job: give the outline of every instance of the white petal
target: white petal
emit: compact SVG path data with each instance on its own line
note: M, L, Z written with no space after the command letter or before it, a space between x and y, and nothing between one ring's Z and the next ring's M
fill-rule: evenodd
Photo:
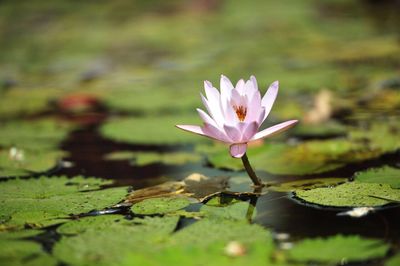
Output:
M264 121L269 114L271 110L278 93L279 86L279 82L277 81L276 81L272 83L262 99L262 105L265 109L265 113L263 121Z
M263 130L255 134L251 140L255 140L263 138L272 136L287 129L291 127L299 121L297 120L291 120L273 126Z

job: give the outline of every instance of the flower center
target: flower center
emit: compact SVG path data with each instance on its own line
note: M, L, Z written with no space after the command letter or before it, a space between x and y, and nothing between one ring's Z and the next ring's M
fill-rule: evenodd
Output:
M243 106L233 106L234 109L239 120L240 122L244 121L247 113L247 108Z

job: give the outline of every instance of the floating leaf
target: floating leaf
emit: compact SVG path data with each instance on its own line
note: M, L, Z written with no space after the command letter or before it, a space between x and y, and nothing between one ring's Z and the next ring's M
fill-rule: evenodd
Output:
M363 261L371 259L375 259L384 257L389 249L389 246L381 240L363 238L359 236L349 236L338 235L326 238L305 239L295 244L293 248L287 251L289 258L296 261L305 262L309 262L332 263L337 264L339 263Z
M205 205L201 207L201 212L207 217L211 219L222 220L220 219L229 220L239 220L237 221L250 220L256 216L255 207L248 202L238 201L225 206L215 206ZM249 218L248 215L252 215Z
M365 183L357 182L349 182L334 187L318 188L307 190L298 190L295 192L295 196L307 202L325 206L346 207L364 207L384 205L393 202L400 202L400 190L391 188L388 184Z
M385 266L396 266L400 265L400 254L398 254L392 257L388 260L387 261L385 264Z
M153 250L159 245L166 241L168 237L176 227L179 217L175 216L157 217L147 217L143 219L136 218L130 221L122 222L123 216L117 220L113 223L107 222L108 226L104 227L98 222L93 221L89 223L84 222L80 224L76 222L75 226L70 225L69 231L81 232L78 235L69 237L65 236L54 246L53 255L65 263L73 265L118 265L125 255L133 251L140 253L146 252L149 250ZM103 222L104 218L93 217L92 220L98 219ZM87 225L87 229L83 228Z
M119 226L125 220L127 221L123 216L119 215L102 215L98 216L92 216L80 218L63 224L57 228L57 232L61 234L70 235L82 234L88 230L102 230L110 227L111 226ZM123 227L126 224L122 224Z
M341 136L345 136L347 132L347 128L343 125L336 122L327 122L329 123L317 124L304 124L300 123L295 128L294 126L293 132L291 132L292 135L305 138L329 138Z
M192 124L200 123L200 119L194 115L189 116L181 115L171 115L167 116L144 117L132 118L123 118L111 120L103 125L100 130L104 137L121 142L147 144L156 144L160 145L164 144L184 144L202 141L205 138L198 138L198 137L188 133L174 128L174 126L179 123Z
M40 112L42 112L49 109L49 103L50 99L57 97L62 91L58 89L50 89L41 87L37 89L17 88L10 89L1 94L0 101L0 117L5 117L27 115L31 115Z
M179 197L168 197L164 198L157 198L147 199L133 205L130 209L136 214L142 214L144 215L162 213L167 213L179 210L184 208L190 204L190 202L187 198Z
M30 175L34 173L44 172L51 169L55 167L63 156L65 156L65 152L53 150L41 151L19 150L21 158L13 158L9 150L0 150L0 178L10 177L17 176L26 176Z
M390 167L386 166L386 167L379 168L375 168L360 172L355 175L355 180L361 182L373 183L388 184L393 188L400 189L400 169Z
M45 231L40 230L24 229L26 230L12 231L0 231L0 239L17 239L30 237L35 236L44 232Z
M10 240L0 239L0 260L2 264L11 266L16 265L29 265L33 266L47 265L51 266L53 265L57 265L57 261L53 258L43 252L40 244L33 242L29 241L15 240Z
M118 89L109 94L104 98L105 102L111 109L133 112L158 113L180 110L190 110L196 107L200 99L199 95L187 89L177 89L173 87L165 88L165 84L160 85L156 88L148 88L144 89L142 85L139 89ZM179 94L179 101L170 96Z
M48 119L41 119L43 120L25 121L14 121L1 124L0 139L0 146L9 149L13 147L18 149L35 151L54 150L67 135L72 128L70 125L52 120Z
M267 188L274 191L283 192L287 192L299 190L307 190L322 187L328 187L337 185L345 182L349 180L346 178L318 178L314 179L307 179L288 182L276 184L273 184Z
M19 228L23 226L34 228L38 228L62 222L72 214L78 214L87 212L96 209L102 209L110 206L123 199L126 194L126 188L114 188L102 190L97 190L101 184L109 184L109 181L104 181L100 179L89 178L86 180L82 177L73 178L69 179L65 177L39 177L41 178L24 180L18 179L9 180L3 183L0 187L0 208L2 215L9 218L3 220L1 226L6 228Z
M106 155L106 159L111 160L130 160L135 165L142 166L154 163L160 163L174 165L183 165L187 163L198 162L202 157L198 154L186 152L159 153L151 152L137 152L121 151L119 152L114 152Z
M377 156L377 152L370 151L366 149L359 143L354 143L344 139L333 139L335 140L307 141L295 145L291 145L280 143L272 143L257 147L249 147L248 152L252 166L259 171L263 170L270 173L277 174L291 174L300 175L320 173L336 169L350 163L372 158ZM215 167L237 170L242 170L243 166L240 160L229 157L225 146L217 152L211 153L208 159Z

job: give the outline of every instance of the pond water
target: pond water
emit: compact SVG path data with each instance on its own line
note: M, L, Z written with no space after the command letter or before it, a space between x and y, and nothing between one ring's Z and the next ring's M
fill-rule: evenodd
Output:
M250 5L239 1L141 1L87 2L80 5L61 0L53 3L4 1L0 3L1 66L0 110L0 265L247 265L400 265L400 61L398 1L256 1ZM202 80L210 80L218 89L220 74L227 75L233 81L255 74L262 94L275 79L280 81L279 95L263 128L291 119L299 119L298 125L284 133L249 145L248 156L257 174L267 185L261 189L254 189L239 159L230 158L227 146L177 129L175 124L201 124L194 108L201 107Z

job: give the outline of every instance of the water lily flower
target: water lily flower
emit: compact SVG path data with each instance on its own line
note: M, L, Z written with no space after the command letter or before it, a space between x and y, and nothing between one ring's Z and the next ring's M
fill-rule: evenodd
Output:
M202 101L208 113L200 109L196 109L204 123L204 126L188 125L177 125L178 128L230 144L230 153L232 157L241 158L245 155L247 148L247 143L256 140L272 136L289 128L298 122L297 120L292 120L281 123L260 131L259 128L265 120L270 112L277 95L279 85L278 81L273 82L262 98L257 83L256 78L252 75L248 81L239 80L234 88L229 79L221 74L220 85L220 92L208 81L204 82L205 93L206 97L201 94Z

